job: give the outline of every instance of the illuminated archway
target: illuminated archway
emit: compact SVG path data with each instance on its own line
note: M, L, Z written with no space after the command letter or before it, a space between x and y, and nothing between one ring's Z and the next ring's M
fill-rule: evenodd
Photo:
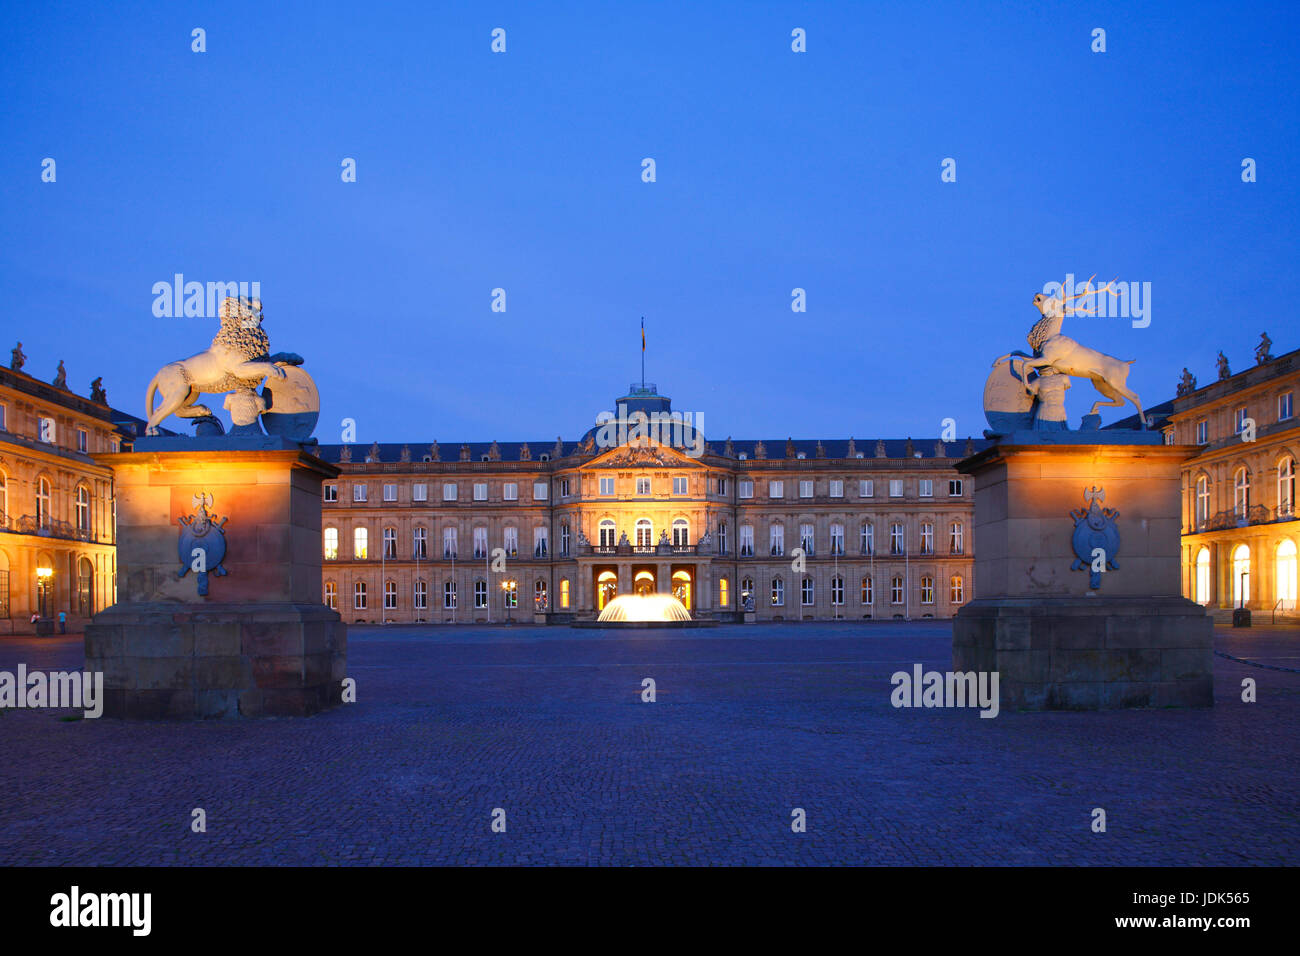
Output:
M633 593L640 596L644 596L655 593L656 585L655 574L651 571L643 569L635 573L633 580Z
M1206 547L1202 547L1198 552L1195 565L1195 599L1197 603L1206 604L1210 601L1210 550Z
M1291 610L1295 609L1297 594L1297 547L1294 541L1285 539L1277 545L1275 559L1276 599L1282 602L1282 607Z
M1232 552L1232 585L1233 607L1243 606L1250 598L1250 550L1247 545L1241 544Z
M692 581L691 574L685 570L678 570L671 575L672 593L688 611L692 610Z
M601 611L617 594L618 587L617 576L613 571L607 570L600 573L597 577L597 606L596 610Z

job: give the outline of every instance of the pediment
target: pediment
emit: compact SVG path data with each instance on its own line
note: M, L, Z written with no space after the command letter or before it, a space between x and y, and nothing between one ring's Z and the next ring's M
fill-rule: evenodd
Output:
M648 439L625 444L608 450L586 464L584 468L640 468L685 467L698 468L701 464L696 460L673 448L653 440Z

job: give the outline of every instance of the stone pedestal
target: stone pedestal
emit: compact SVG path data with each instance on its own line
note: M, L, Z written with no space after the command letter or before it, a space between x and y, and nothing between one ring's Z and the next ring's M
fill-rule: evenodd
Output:
M118 536L117 569L118 603L93 617L85 633L86 670L105 672L105 715L146 718L307 715L339 703L346 664L346 624L321 602L321 484L339 471L283 438L219 439L141 439L132 453L95 456L114 469ZM216 520L226 517L224 576L209 567L206 596L201 596L195 571L180 576L179 519L196 513L195 495L211 495L208 509Z
M954 618L953 670L999 671L1002 705L1015 708L1066 709L1212 705L1212 621L1203 607L1180 596L1180 470L1193 448L1157 444L1160 436L1148 433L1057 432L1050 444L1013 435L957 466L974 478L975 599ZM1120 548L1111 556L1117 565L1099 574L1099 588L1090 587L1090 568L1073 570L1075 521L1070 511L1089 508L1084 492L1094 488L1105 491L1104 507L1116 509Z

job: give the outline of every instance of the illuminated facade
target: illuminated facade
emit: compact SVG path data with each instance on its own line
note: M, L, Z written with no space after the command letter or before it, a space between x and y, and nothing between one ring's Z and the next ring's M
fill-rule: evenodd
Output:
M115 413L105 403L77 396L68 389L42 382L19 370L0 368L0 634L31 634L39 629L32 616L42 618L41 631L56 630L54 623L62 611L69 631L81 629L90 615L114 603L115 567L112 471L93 462L91 454L116 451L123 440Z
M510 443L342 445L322 446L320 454L343 472L325 485L323 515L325 601L351 622L499 622L505 619L590 620L618 594L672 593L695 618L733 620L750 599L757 620L948 618L972 597L972 486L953 466L987 442L790 440L706 442L687 426L667 436L614 438L611 428L591 428L577 441ZM651 385L634 385L617 405L625 415L669 418L671 403Z
M1269 619L1265 615L1295 613L1297 594L1297 548L1300 544L1300 523L1296 515L1296 465L1300 450L1300 422L1295 415L1295 396L1300 387L1300 349L1274 358L1261 354L1255 367L1183 394L1161 408L1167 412L1163 426L1173 443L1202 446L1183 470L1183 595L1212 608L1227 609L1244 605L1257 613L1257 621Z

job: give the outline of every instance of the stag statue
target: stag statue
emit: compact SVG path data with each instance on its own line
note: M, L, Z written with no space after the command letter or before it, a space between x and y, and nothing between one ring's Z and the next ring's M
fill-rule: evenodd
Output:
M1064 316L1076 314L1092 314L1091 307L1070 305L1074 301L1088 296L1106 293L1119 295L1111 289L1113 282L1094 290L1089 279L1082 292L1066 296L1063 289L1060 298L1047 296L1041 293L1034 296L1033 303L1042 317L1030 330L1027 339L1033 351L1033 356L1024 356L1018 363L1020 380L1028 385L1029 371L1051 368L1064 375L1089 379L1097 390L1110 401L1096 401L1088 414L1095 415L1100 407L1123 407L1126 401L1132 402L1144 428L1147 421L1139 396L1125 384L1134 360L1121 360L1081 345L1061 332ZM995 361L994 366L1019 353L1011 353Z

